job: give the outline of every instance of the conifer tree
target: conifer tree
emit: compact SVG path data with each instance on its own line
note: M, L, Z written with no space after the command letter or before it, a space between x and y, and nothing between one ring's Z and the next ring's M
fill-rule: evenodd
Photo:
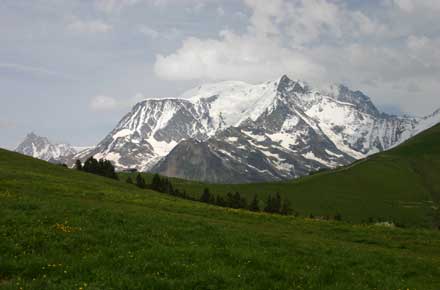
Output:
M110 178L117 179L118 179L118 175L116 174L115 169L113 165L109 160L101 159L99 161L93 158L93 156L89 158L84 162L84 165L81 164L80 160L76 160L75 167L77 170L81 170L86 172L95 174Z
M126 180L126 183L131 184L133 184L133 181L130 175Z
M152 179L151 188L152 189L158 191L160 191L162 186L162 181L160 175L156 173L156 175L155 173Z
M138 187L143 189L146 188L146 184L144 179L138 172L138 175L136 177L136 184Z
M165 185L164 192L170 194L170 195L174 195L174 189L171 182L170 182L168 178L166 178L165 181Z
M104 176L114 179L118 179L118 177L115 171L115 169L111 162L108 160L103 160L100 163L101 169L100 167L101 173L101 175Z
M225 206L228 207L229 207L233 208L234 204L234 197L232 193L228 192L226 196Z
M233 202L232 207L237 209L240 208L240 194L237 192L235 192L233 196Z
M275 196L275 197L272 201L272 212L275 213L280 213L281 209L281 198L279 193L278 192Z
M210 194L210 198L208 203L214 205L216 204L216 198L214 194Z
M208 188L205 188L200 198L200 201L205 203L209 203L212 199L211 200L211 195Z
M236 208L245 208L247 207L246 200L242 197L241 196L239 192L236 192L234 196L235 204L236 204Z
M106 176L106 171L107 171L105 167L106 167L106 164L105 164L103 159L99 159L98 161L98 165L96 169L96 173L99 175L104 176Z
M226 206L226 203L223 197L219 195L217 195L216 198L215 204L219 206L224 207Z
M266 205L264 209L265 212L272 213L273 211L273 199L271 194L269 194L267 200Z
M256 194L255 194L253 199L249 206L249 210L255 212L260 211L259 204L259 202Z
M166 190L168 186L168 181L165 177L161 177L160 180L159 187L159 191L162 192L166 192Z
M99 165L99 164L97 160L92 157L90 157L85 161L83 166L83 170L90 173L98 174L99 170L98 171Z
M75 169L80 171L84 168L82 168L82 164L80 160L78 160L80 159L76 160L75 165Z
M292 213L291 204L290 206L290 202L286 197L283 201L282 206L280 212L283 215L290 215Z

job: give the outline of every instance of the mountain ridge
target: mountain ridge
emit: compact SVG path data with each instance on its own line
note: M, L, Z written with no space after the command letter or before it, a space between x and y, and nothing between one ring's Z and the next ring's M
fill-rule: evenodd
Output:
M359 91L353 91L342 85L333 85L322 91L312 88L305 82L292 80L284 75L276 80L253 85L237 81L229 81L203 85L181 94L185 98L147 99L136 104L129 113L125 115L117 125L96 147L78 154L74 157L83 160L91 156L108 159L114 162L119 170L135 168L141 171L151 170L161 172L167 171L164 164L168 156L177 145L184 140L192 139L208 143L217 156L225 156L221 151L235 152L236 157L243 146L248 151L259 151L257 160L239 158L241 163L250 164L246 169L258 175L257 171L269 170L272 180L300 177L321 168L333 168L393 147L419 132L433 125L440 120L439 112L421 118L389 115L381 112L376 108L369 97ZM238 161L229 160L224 168L229 168ZM235 137L246 143L237 144ZM227 128L239 128L239 133ZM192 179L198 176L179 176ZM222 182L234 182L228 179ZM228 136L225 132L233 134Z
M35 134L34 132L29 132L25 137L23 141L16 147L15 151L29 156L51 162L52 163L63 163L68 161L71 157L77 153L77 150L69 144L61 143L52 143L47 137L43 137Z

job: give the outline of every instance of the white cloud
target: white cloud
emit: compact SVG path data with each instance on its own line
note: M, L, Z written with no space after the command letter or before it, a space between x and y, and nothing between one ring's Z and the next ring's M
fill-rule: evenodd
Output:
M112 30L112 26L100 20L93 20L87 21L79 19L75 19L67 25L67 29L74 32L81 33L103 33L108 32Z
M385 36L389 33L387 28L384 24L380 23L377 22L368 17L364 14L358 11L352 14L353 20L357 25L359 30L358 31L360 35L366 35Z
M435 39L424 36L420 36L410 35L407 39L408 53L410 57L418 61L420 64L426 68L436 68L440 74L440 38Z
M119 11L125 7L134 5L140 2L142 0L96 0L95 4L98 9L104 12L109 13L116 12L114 11Z
M416 11L417 10L423 10L440 11L440 1L436 0L394 0L394 3L402 10L408 13L412 13Z
M354 17L342 21L343 16L348 15L345 8L323 0L291 1L276 0L272 1L244 0L251 9L252 13L247 31L243 35L230 30L220 31L218 39L200 39L192 37L184 40L181 48L169 55L157 55L155 66L155 71L157 75L165 79L240 79L253 81L276 77L285 73L311 80L320 79L325 72L324 67L318 64L313 58L307 55L305 44L317 40L324 33L338 37L342 36L344 27L357 26L356 34L361 33L361 23L364 31L372 33L375 28L374 23L362 14L362 23L355 22ZM346 21L350 21L355 25L347 25ZM289 36L287 42L283 34Z
M141 25L139 29L140 33L141 33L152 39L156 39L159 35L159 32L153 28L150 27L145 25Z
M229 31L224 31L220 33L220 40L211 39L203 40L195 38L190 38L185 40L182 47L176 53L166 56L158 55L155 65L155 71L157 75L165 79L176 79L180 80L201 79L215 79L266 80L276 75L280 76L285 73L289 73L296 75L300 74L303 76L311 78L315 75L321 73L322 68L308 59L300 52L296 52L280 47L278 43L267 39L258 39L251 36L241 36Z
M248 28L249 32L256 35L258 37L265 37L274 34L280 33L276 24L283 19L284 15L283 6L283 0L264 1L258 0L245 0L244 2L251 8L253 12L250 20L250 24L251 24Z
M400 98L392 101L399 102L404 110L420 112L431 106L440 106L437 94L432 92L440 91L440 85L436 79L440 73L440 36L436 29L440 24L440 18L435 16L440 6L440 1L384 0L381 5L373 6L373 10L362 11L345 5L343 1L317 0L277 0L271 1L243 0L252 12L247 29L243 34L229 29L219 33L217 38L201 38L189 37L183 40L181 47L168 55L160 54L156 55L155 72L161 78L171 80L189 80L193 79L210 80L236 79L254 82L275 78L285 73L291 76L317 84L328 82L342 82L355 88L376 94L376 98L372 96L378 103L390 103L390 98ZM425 97L425 102L414 102L414 92Z
M119 110L124 110L131 107L136 103L146 98L142 94L137 94L131 98L125 99L118 99L108 96L101 95L95 96L90 99L89 107L92 111L101 112Z

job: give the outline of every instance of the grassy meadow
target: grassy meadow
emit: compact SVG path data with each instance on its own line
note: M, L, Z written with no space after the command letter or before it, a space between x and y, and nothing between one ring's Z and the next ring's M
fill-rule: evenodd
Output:
M0 150L0 289L263 289L390 289L414 289L437 290L440 283L440 232L423 229L405 229L368 225L353 225L343 222L315 220L221 208L140 189L126 183L61 167L4 150Z

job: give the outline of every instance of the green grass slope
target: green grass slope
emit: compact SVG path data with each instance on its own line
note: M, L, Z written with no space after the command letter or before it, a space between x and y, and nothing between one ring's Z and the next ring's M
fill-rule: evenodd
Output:
M204 188L208 187L212 193L222 195L231 192L238 191L250 201L254 194L258 195L261 200L261 207L263 207L268 194L279 192L284 198L288 198L291 202L293 209L303 216L333 216L339 212L344 220L360 223L369 219L393 221L404 226L438 227L440 223L439 205L440 201L440 124L413 138L401 145L389 151L380 153L346 167L331 171L325 172L288 182L261 183L255 184L209 184L172 178L175 187L186 191L195 197L199 196ZM146 174L147 179L151 178L151 174Z
M220 208L163 195L120 182L60 167L4 150L0 150L0 289L263 289L436 289L440 283L440 235L438 231L350 225L342 222L319 221Z

